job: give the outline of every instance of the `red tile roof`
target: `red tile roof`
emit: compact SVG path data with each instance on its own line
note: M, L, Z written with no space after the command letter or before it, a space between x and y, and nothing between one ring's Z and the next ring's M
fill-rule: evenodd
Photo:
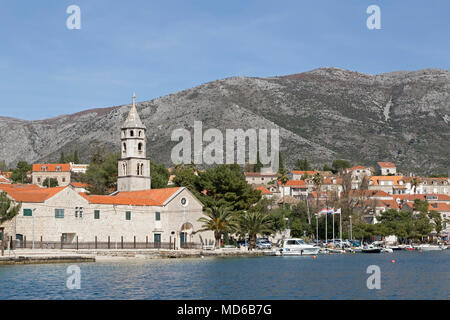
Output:
M70 166L70 164L33 164L32 169L33 172L69 172L71 171ZM59 166L60 170L56 170ZM43 170L44 167L46 167L46 170Z
M379 162L377 163L380 168L395 168L395 165L393 163L389 162Z
M429 211L450 212L450 205L446 203L438 202L431 202L433 203L429 203Z
M310 175L314 175L318 173L318 171L300 171L294 170L293 169L292 174L299 175L303 175L307 174Z
M71 182L71 185L76 188L85 188L89 187L89 184L85 183L73 182Z
M91 203L98 204L109 204L124 205L147 206L161 206L171 197L182 188L178 187L173 188L155 189L150 190L127 192L120 192L114 195L109 195L105 196L99 195L87 195L84 193L79 193Z
M268 194L266 195L272 194L272 192L266 188L261 186L262 187L255 187L255 190L257 190L261 191L261 194Z
M305 181L303 180L291 180L287 181L287 182L285 186L288 186L292 188L299 187L306 187L307 185Z
M17 202L40 203L44 202L66 188L67 187L45 188L41 188L27 188L23 189L17 188L3 189L7 194Z
M449 196L445 194L409 194L405 195L396 195L393 197L406 201L414 201L415 199L426 200L427 200L426 197L438 197L438 200L436 201L450 201L450 196ZM435 201L437 200L433 200L431 201Z

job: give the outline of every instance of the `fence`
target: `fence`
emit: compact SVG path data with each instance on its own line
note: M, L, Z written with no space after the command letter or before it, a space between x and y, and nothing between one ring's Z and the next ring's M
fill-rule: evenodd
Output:
M177 250L178 246L175 238L169 242L149 242L147 236L145 242L137 242L135 236L133 242L125 242L122 236L120 241L111 241L109 236L107 241L99 241L95 236L94 241L88 242L84 241L80 242L76 236L72 242L64 241L62 237L60 241L45 241L42 236L39 239L35 239L34 244L34 249L71 249L75 250L88 249L158 249ZM8 242L9 242L9 248L13 249L33 249L33 241L28 240L25 236L22 240L13 240L11 236ZM201 243L186 242L179 245L180 249L199 249L203 248Z

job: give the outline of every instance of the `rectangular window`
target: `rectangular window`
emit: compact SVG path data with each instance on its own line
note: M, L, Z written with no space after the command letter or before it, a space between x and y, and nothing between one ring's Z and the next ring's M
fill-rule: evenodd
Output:
M64 209L55 209L55 218L64 218Z
M155 221L160 221L161 220L160 217L160 212L155 212Z
M32 209L23 209L23 216L32 216Z
M132 212L128 211L126 213L126 220L131 220L131 213Z
M100 210L95 210L94 213L94 219L100 219Z

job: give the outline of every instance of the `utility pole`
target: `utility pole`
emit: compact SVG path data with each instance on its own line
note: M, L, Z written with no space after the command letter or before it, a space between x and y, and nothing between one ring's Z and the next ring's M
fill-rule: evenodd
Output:
M349 216L350 220L350 240L354 239L352 237L352 216L351 215Z
M32 212L32 249L36 248L35 247L35 222L34 224L35 214L36 208L34 208Z

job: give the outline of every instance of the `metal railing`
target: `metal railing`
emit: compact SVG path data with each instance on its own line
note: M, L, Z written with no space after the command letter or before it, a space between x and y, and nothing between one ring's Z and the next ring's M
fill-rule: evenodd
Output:
M96 236L93 241L78 241L77 237L71 241L65 241L62 237L60 241L46 241L41 237L34 241L34 249L70 249L74 250L91 249L112 249L110 250L119 249L159 249L176 250L180 248L183 249L201 249L203 244L191 242L187 242L180 244L175 240L168 242L149 242L147 237L146 242L138 242L135 237L133 242L125 242L122 236L120 240L116 240L112 241L109 236L107 241L98 241ZM21 240L13 240L11 236L7 243L9 243L7 247L13 250L18 249L33 249L33 242L25 237Z

